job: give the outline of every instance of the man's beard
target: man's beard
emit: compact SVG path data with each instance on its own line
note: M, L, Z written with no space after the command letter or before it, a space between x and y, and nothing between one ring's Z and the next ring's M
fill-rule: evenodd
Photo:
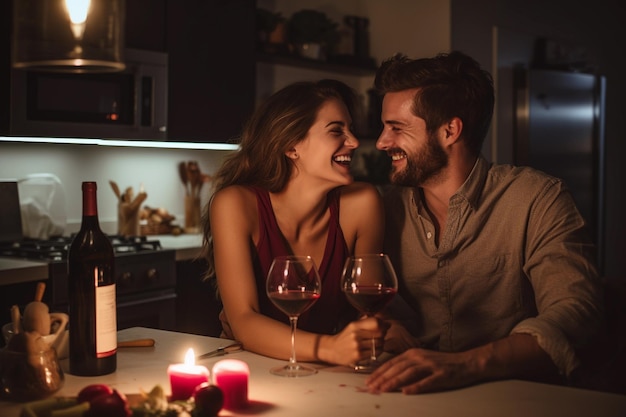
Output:
M397 172L394 170L391 174L391 182L398 185L415 187L421 186L438 175L448 163L448 156L445 151L438 142L435 135L429 135L423 150L416 155L407 155L407 163L404 170Z

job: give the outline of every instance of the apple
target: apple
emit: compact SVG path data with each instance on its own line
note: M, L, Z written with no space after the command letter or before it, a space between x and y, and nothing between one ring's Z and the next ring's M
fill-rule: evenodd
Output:
M218 386L205 382L195 388L193 396L195 404L195 408L199 417L212 417L217 416L218 412L222 409L224 398L222 390Z

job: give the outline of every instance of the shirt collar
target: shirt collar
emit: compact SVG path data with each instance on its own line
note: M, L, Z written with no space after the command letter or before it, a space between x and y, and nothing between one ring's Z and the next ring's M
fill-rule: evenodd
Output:
M465 199L475 211L477 207L479 198L482 192L488 172L490 164L482 155L479 155L473 167L465 181L451 198L450 201L460 198ZM422 194L421 187L413 188L413 200L419 211L423 205L422 200Z
M480 195L481 195L489 168L489 163L481 154L477 159L470 173L462 185L452 197L451 200L458 196L465 199L472 207L474 209L476 209Z

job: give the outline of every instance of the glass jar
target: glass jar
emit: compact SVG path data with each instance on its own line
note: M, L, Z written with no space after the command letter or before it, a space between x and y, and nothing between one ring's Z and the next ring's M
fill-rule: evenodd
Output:
M15 401L31 401L45 398L55 393L64 385L64 375L58 360L56 350L52 348L35 352L21 352L5 349L0 350L0 397Z

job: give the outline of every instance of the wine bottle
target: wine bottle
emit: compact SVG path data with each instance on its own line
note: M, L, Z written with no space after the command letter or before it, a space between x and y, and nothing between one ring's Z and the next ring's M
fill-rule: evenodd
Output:
M72 241L68 254L69 318L69 370L71 374L83 376L97 376L111 373L116 370L117 354L116 291L114 268L114 254L111 242L101 229L99 224L97 206L97 186L95 182L82 182L83 212L81 228Z

